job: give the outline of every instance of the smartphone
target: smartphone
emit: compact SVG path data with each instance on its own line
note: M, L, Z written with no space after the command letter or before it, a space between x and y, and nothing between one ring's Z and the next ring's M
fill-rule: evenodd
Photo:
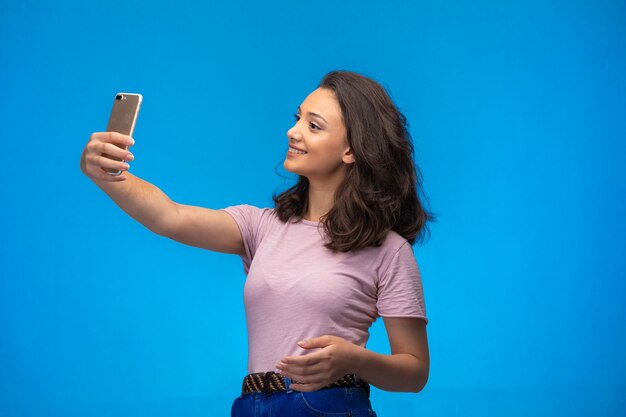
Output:
M142 95L138 94L121 92L116 94L106 131L111 132L117 132L125 135L132 136L142 101ZM115 176L120 175L122 171L117 171L113 169L102 168L109 174ZM120 159L107 154L102 154L109 158L119 161ZM127 150L129 146L115 145L121 148Z

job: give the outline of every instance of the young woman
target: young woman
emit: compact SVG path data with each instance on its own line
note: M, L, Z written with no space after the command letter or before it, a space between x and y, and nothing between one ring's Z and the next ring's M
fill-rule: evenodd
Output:
M310 93L298 108L294 126L287 131L288 145L284 168L300 176L296 185L274 197L275 208L260 208L245 204L215 210L175 203L156 187L127 172L114 178L102 168L128 170L128 165L105 156L133 160L132 155L114 144L133 144L132 138L116 133L94 132L81 156L81 169L126 212L154 232L186 244L240 256L247 277L243 291L249 336L248 375L244 377L241 395L234 400L231 416L375 416L369 398L369 384L388 391L419 392L429 379L429 355L426 330L427 321L422 283L411 245L422 239L432 216L420 203L421 183L420 172L413 162L414 151L404 115L398 110L383 87L375 81L354 72L332 71L324 77L317 89ZM386 356L366 349L369 328L379 315L383 318L392 353Z

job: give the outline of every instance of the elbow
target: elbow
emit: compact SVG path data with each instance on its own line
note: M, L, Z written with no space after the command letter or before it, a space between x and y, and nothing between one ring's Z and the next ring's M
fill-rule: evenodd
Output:
M179 213L176 209L169 213L168 211L167 215L162 216L159 220L154 222L151 226L148 227L152 232L160 236L166 237L176 241L176 236L178 229L179 231L180 219Z
M156 225L152 227L148 227L149 230L156 234L160 236L165 237L172 239L172 235L171 230L166 228L161 225Z
M423 381L420 381L411 388L409 392L414 393L418 393L422 391L425 387L427 383L427 380Z
M418 393L422 391L426 385L426 382L420 382L420 383L413 387L413 388L410 392L414 393Z
M160 236L167 237L169 238L171 235L171 229L164 226L167 226L161 222L155 222L149 223L147 222L142 224L153 233Z
M421 365L417 374L418 374L416 378L412 388L411 388L410 392L414 393L418 393L422 391L426 385L428 381L429 375L429 365L427 364L421 363Z

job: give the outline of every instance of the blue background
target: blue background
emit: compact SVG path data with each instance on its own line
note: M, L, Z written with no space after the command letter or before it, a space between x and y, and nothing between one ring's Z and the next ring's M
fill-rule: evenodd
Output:
M431 369L429 383L420 394L373 391L371 400L379 416L577 416L626 414L626 303L626 180L626 7L623 1L540 1L519 2L485 1L421 2L188 2L60 2L18 1L0 3L0 135L2 143L0 297L0 416L198 416L227 415L246 372L247 344L242 295L244 276L240 258L185 246L154 234L125 214L79 170L79 157L92 132L105 130L115 92L142 92L144 100L134 137L132 172L160 188L177 202L215 208L244 203L271 207L271 193L289 187L295 178L282 167L293 112L331 69L349 69L380 80L408 118L427 195L439 219L427 244L413 248L421 268L427 308ZM381 319L373 327L368 349L390 353Z

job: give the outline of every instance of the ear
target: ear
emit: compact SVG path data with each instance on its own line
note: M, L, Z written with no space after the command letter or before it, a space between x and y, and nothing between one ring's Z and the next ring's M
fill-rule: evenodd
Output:
M348 148L344 153L342 159L343 162L347 164L351 164L355 162L355 158L351 148Z

